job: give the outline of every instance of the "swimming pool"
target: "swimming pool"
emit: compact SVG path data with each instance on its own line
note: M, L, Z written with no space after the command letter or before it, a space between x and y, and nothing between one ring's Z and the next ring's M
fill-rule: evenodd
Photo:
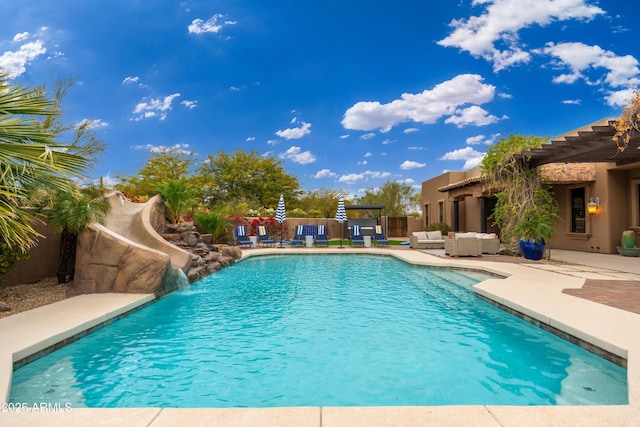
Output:
M414 267L389 257L357 255L313 255L255 257L241 262L15 371L10 398L12 402L34 402L69 403L74 407L230 407L496 404L501 405L627 404L626 370L510 315L474 297L469 287L487 277L481 274Z

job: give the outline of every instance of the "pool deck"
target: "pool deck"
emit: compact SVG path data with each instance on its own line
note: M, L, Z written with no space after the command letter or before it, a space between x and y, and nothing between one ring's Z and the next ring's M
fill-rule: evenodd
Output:
M477 293L545 324L550 325L627 360L629 396L629 404L614 406L535 406L531 407L482 405L470 406L410 407L316 407L225 409L198 408L192 409L155 408L105 409L71 408L67 411L46 408L27 412L10 411L6 404L0 407L0 425L15 426L149 426L154 427L184 425L195 426L404 426L440 425L445 426L640 426L640 315L637 310L640 299L640 258L636 258L555 250L550 255L558 263L520 262L498 262L499 257L485 256L480 259L451 258L408 248L287 248L250 249L243 251L243 258L269 254L318 253L362 254L369 253L390 255L413 264L438 267L450 267L483 270L506 277L487 280L476 286ZM95 294L78 296L46 306L0 319L0 405L8 400L13 363L106 322L153 300L153 295ZM613 284L624 283L625 287L622 293L616 291Z

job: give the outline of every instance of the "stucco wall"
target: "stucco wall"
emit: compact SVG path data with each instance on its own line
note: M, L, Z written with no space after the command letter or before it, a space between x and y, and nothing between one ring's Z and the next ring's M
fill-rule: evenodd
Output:
M38 225L33 227L45 237L38 239L38 244L30 250L31 254L29 259L20 261L16 265L16 269L8 274L8 280L5 282L0 282L0 286L9 286L19 284L24 284L33 283L45 278L52 277L56 275L58 257L60 242L60 234L43 225Z

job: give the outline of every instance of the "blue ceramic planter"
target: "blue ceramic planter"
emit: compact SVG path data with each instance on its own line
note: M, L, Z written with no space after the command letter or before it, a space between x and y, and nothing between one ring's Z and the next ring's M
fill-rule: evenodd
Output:
M526 259L535 260L539 260L543 258L545 246L544 239L542 242L538 242L535 240L524 240L522 239L519 241L523 256Z

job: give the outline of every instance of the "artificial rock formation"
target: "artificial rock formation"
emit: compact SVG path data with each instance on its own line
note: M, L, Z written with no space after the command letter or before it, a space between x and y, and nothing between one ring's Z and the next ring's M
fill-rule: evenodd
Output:
M171 224L166 225L169 233L161 234L165 239L181 249L191 253L191 265L187 276L190 284L235 263L236 260L241 258L242 254L239 248L225 245L215 245L211 244L211 235L198 233L190 222L175 225Z
M170 292L178 286L177 273L171 266L171 260L169 255L149 248L126 239L98 224L91 224L85 231L78 236L75 273L73 284L68 291L70 295L113 292L128 293L153 293L160 295Z

